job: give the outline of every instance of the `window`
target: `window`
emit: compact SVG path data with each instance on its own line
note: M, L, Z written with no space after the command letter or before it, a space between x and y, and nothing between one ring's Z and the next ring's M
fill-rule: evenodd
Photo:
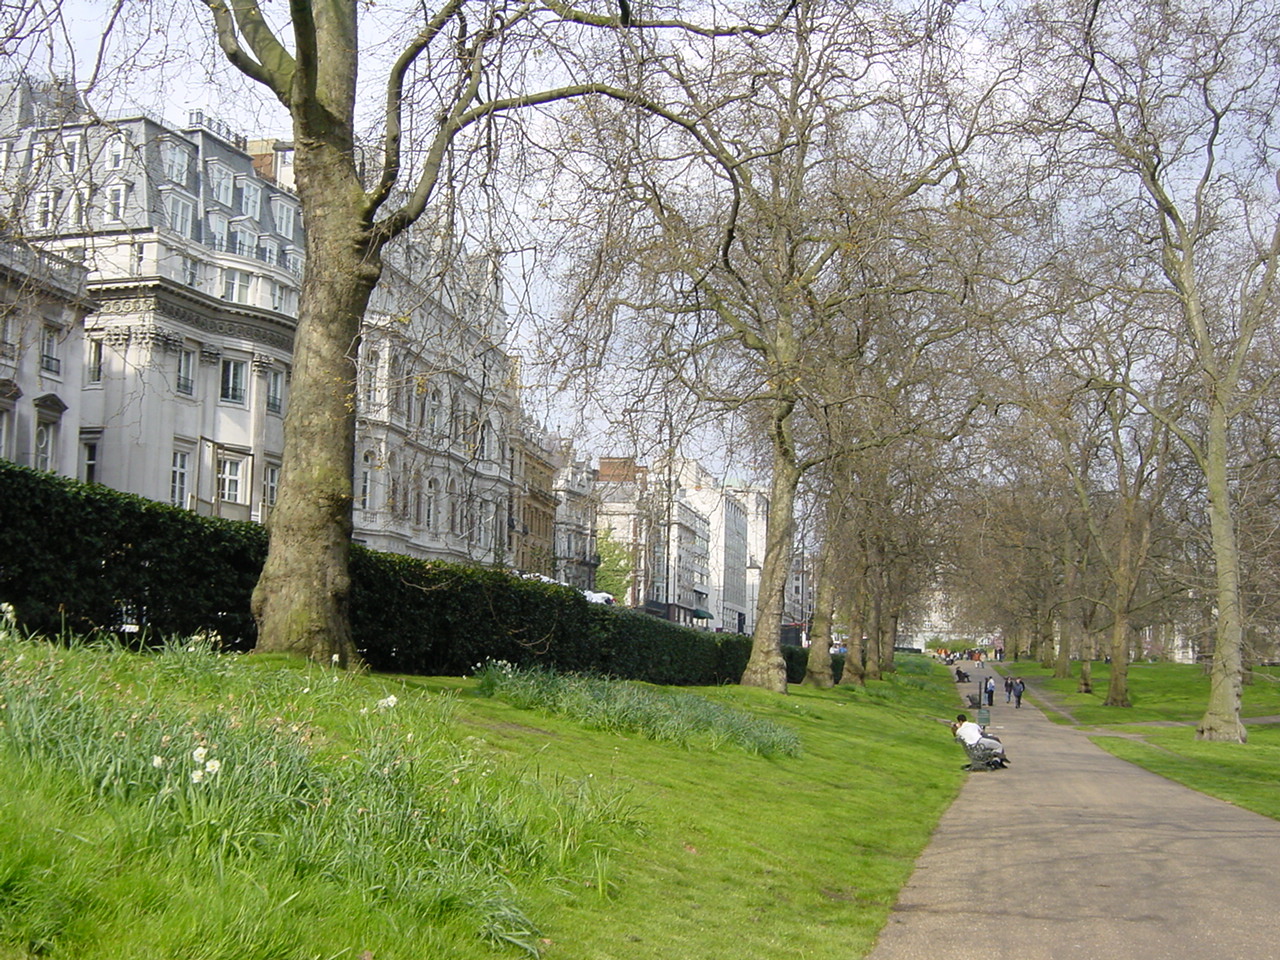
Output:
M437 522L439 485L437 480L433 478L428 480L422 521L422 525L429 530L434 530Z
M219 457L217 463L217 498L218 502L241 503L241 480L244 461L238 458L230 457Z
M35 224L36 228L42 230L50 230L55 226L59 191L44 191L36 194Z
M146 245L143 243L133 243L131 246L131 269L132 275L137 276L143 275L146 264Z
M286 299L285 288L280 284L272 280L270 284L271 308L278 312L283 312L286 304Z
M127 207L127 187L123 185L115 185L107 188L106 197L105 213L107 221L119 221L123 220Z
M256 233L242 227L235 227L231 234L232 244L231 251L241 256L250 257L254 256L256 252Z
M260 258L265 262L276 266L280 265L279 249L276 242L265 236L258 237L258 245L260 252Z
M261 188L256 184L245 180L243 187L242 196L242 212L246 216L258 221L261 211Z
M103 379L103 371L104 345L101 340L89 340L88 345L87 376L89 384L100 384Z
M86 205L85 193L75 189L71 194L67 207L67 214L72 227L83 228L86 224Z
M178 266L178 277L184 284L194 287L201 285L200 274L200 264L195 258L177 252Z
M82 167L85 147L82 137L78 136L73 136L62 143L62 151L59 158L63 170L68 173L74 173Z
M219 163L211 161L208 165L208 174L209 194L215 201L226 206L230 207L232 202L233 182L233 175L231 170Z
M250 287L252 275L245 271L230 269L223 270L224 282L223 299L238 303L250 303Z
M196 355L195 350L183 349L178 352L177 376L175 385L177 392L189 396L194 395Z
M221 365L221 380L220 399L227 402L243 404L245 400L245 392L247 365L247 361L228 359L223 359Z
M216 213L210 213L208 217L209 229L207 244L221 251L228 249L228 233L229 223L226 217Z
M364 414L372 413L376 400L376 387L378 374L379 358L377 351L369 351L364 358L362 400L365 407Z
M117 135L111 137L107 143L106 152L108 169L117 170L123 168L127 146L123 136Z
M37 470L52 471L56 468L56 453L58 424L54 422L42 421L37 424L35 435L34 466Z
M265 505L272 506L277 502L281 466L268 464L264 470L263 493L263 501Z
M11 424L13 415L11 409L0 407L0 458L11 459L9 447L12 428Z
M191 238L194 219L194 204L189 200L176 193L169 192L166 201L166 209L170 228L184 237Z
M167 179L175 181L184 186L188 185L194 158L188 147L174 141L164 141L162 145L162 156L164 167L164 174Z
M175 450L172 455L171 466L171 479L170 502L175 506L185 508L187 503L190 457L189 451Z
M266 406L268 411L277 414L281 413L283 404L284 372L280 370L268 370L267 377L267 385Z
M359 479L358 504L361 510L370 510L373 460L372 452L365 452L362 457L362 466Z
M16 347L14 330L16 322L10 313L0 313L0 356L9 357L14 355L14 348Z
M276 232L289 239L293 238L295 233L296 219L294 207L287 201L280 197L273 197L271 203L272 211L275 221Z
M83 467L82 471L83 483L97 483L98 455L98 441L87 441L82 444Z
M42 331L41 344L41 358L40 365L43 372L60 376L61 370L61 362L58 349L60 332L58 328L50 326L45 326Z

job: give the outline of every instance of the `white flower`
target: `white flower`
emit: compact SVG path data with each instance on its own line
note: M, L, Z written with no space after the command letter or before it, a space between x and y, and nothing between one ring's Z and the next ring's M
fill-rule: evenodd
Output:
M11 626L16 624L16 614L15 609L11 603L0 603L0 617Z
M204 770L207 773L211 775L215 775L221 770L221 762L217 759L210 759L205 763Z
M340 654L334 653L331 657L331 662L335 665L339 664L340 660Z
M307 687L302 690L303 695L308 694L312 691L310 687Z
M159 755L152 755L151 764L153 767L158 769L164 767L165 761L163 757Z
M192 758L195 763L200 764L205 762L207 755L207 748L201 746L192 751Z
M398 702L397 697L393 694L381 700L377 701L376 705L379 710L385 710L393 708Z
M196 769L191 772L190 778L192 783L200 783L204 780L205 772L203 769Z

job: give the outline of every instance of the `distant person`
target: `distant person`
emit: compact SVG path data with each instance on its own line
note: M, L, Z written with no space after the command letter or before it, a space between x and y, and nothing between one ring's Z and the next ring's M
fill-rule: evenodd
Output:
M1015 708L1020 708L1022 698L1026 688L1026 684L1021 677L1014 679L1013 686L1013 693L1015 701Z
M994 677L988 677L985 684L986 700L988 707L993 705L994 696L996 685Z
M1006 695L1006 703L1011 702L1014 685L1014 679L1010 676L1006 676L1003 684Z
M968 747L976 747L990 751L1004 766L1009 763L1002 743L998 739L986 735L981 726L970 720L962 713L957 715L956 722L952 725L955 738L963 743Z

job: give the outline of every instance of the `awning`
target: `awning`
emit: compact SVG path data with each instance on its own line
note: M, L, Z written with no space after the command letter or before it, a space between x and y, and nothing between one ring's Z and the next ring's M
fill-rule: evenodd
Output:
M695 619L714 619L714 614L704 609L697 607L695 607L691 616Z

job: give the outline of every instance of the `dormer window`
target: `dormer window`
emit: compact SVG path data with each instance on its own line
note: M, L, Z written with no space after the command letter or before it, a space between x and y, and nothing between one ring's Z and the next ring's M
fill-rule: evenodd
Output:
M207 176L210 196L215 201L226 206L231 207L234 179L233 171L217 161L210 161L207 165Z

